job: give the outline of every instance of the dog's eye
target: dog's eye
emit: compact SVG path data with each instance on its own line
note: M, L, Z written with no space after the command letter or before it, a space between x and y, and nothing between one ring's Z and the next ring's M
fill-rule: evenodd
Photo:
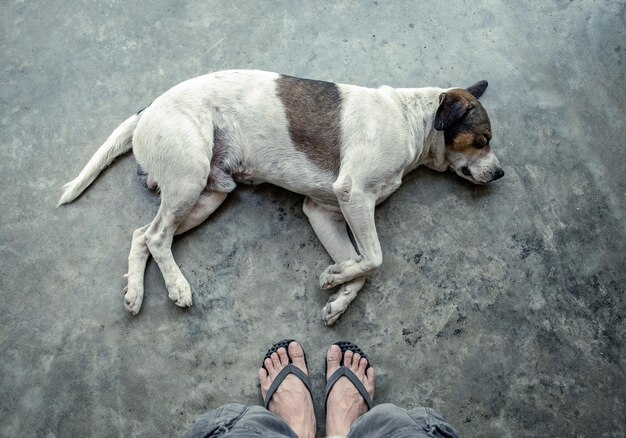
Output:
M482 148L483 148L487 145L489 141L487 137L483 135L481 135L476 138L476 140L475 147L479 149Z

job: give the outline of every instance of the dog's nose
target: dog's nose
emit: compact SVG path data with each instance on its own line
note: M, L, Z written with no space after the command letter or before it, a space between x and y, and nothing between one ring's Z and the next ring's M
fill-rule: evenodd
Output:
M501 168L500 168L495 171L494 176L492 179L492 181L494 181L503 177L504 175L504 170Z

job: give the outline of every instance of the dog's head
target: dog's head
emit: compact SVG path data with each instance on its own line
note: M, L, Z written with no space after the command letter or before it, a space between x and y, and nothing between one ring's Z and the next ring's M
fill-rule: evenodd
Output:
M483 184L502 178L504 172L490 145L492 135L490 121L486 111L478 99L483 93L489 84L485 81L481 81L466 89L451 89L441 93L434 124L435 129L444 132L445 146L445 159L449 163L449 168L455 171L461 177L478 184Z

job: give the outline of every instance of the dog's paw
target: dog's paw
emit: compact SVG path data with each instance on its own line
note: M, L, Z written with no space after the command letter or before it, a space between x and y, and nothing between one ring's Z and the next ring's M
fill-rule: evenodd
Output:
M346 297L346 291L342 287L338 292L332 295L327 303L322 310L325 325L330 326L334 324L339 318L347 309L349 304L355 298L351 298Z
M182 307L192 307L192 298L191 289L189 283L183 278L178 280L172 285L168 289L168 296L177 306Z
M140 288L134 287L130 287L130 289L127 285L124 289L124 305L127 311L136 316L139 312L142 304L143 296L143 292Z
M326 268L322 273L319 278L320 284L320 289L324 290L332 288L340 284L340 282L337 274L341 273L341 266L337 263Z
M333 279L334 281L333 275L329 274L326 271L321 274L319 278L320 288L323 290L329 289L333 287Z
M323 308L322 311L324 322L326 326L330 326L334 324L345 311L346 309L338 311L334 309L331 303L327 303Z
M363 256L359 255L354 258L327 267L320 276L320 286L323 290L332 288L341 284L349 282L363 274L363 269L360 264L363 260Z
M337 292L330 297L327 303L322 310L324 321L327 326L333 325L347 309L352 301L355 299L359 291L363 286L365 282L365 277L361 276L354 279L347 283L343 284Z

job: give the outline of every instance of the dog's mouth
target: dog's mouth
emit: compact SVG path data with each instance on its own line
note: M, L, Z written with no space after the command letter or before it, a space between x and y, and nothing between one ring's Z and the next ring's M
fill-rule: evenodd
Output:
M467 180L475 184L481 185L485 184L485 183L476 179L473 175L468 166L462 166L459 168L453 168L456 174Z
M500 178L504 175L504 171L500 168L490 172L488 175L480 175L483 179L478 179L471 171L468 166L462 166L458 168L451 167L455 172L455 173L465 179L475 184L480 185L485 185Z

